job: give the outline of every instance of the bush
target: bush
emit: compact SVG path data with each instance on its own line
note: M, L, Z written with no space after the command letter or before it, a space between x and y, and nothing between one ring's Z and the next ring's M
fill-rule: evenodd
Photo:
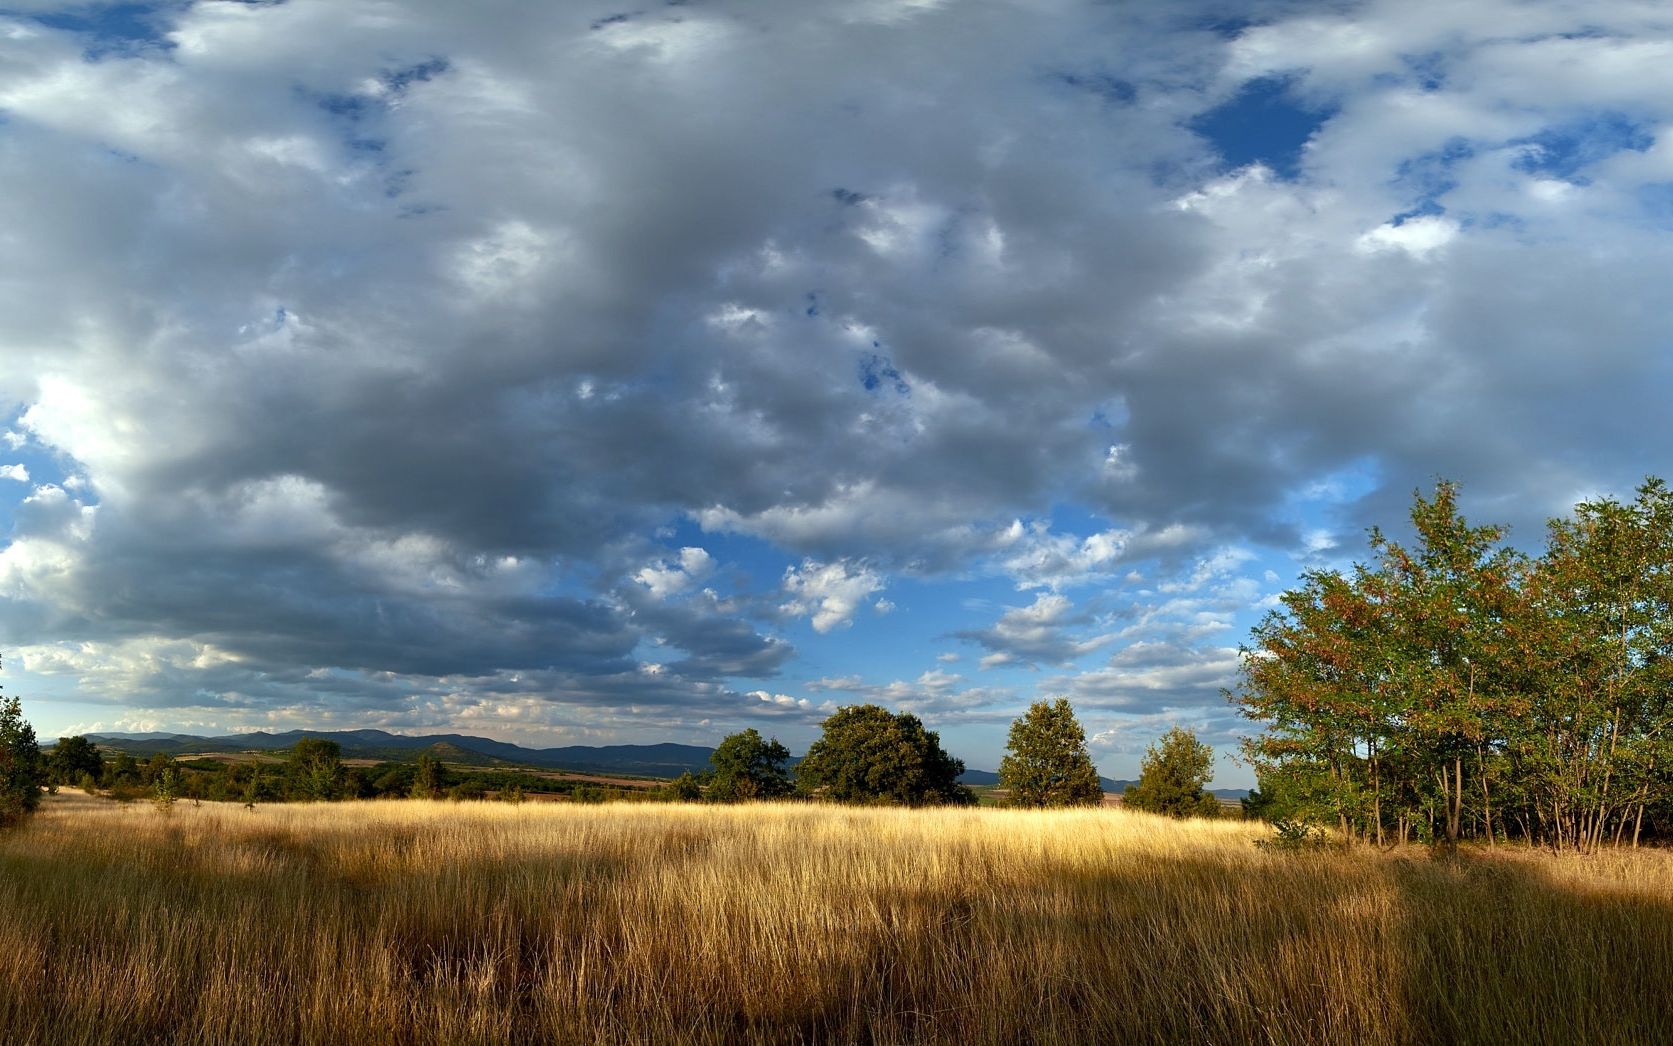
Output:
M1258 840L1255 845L1260 848L1289 852L1322 849L1325 843L1325 834L1323 829L1304 821L1293 821L1280 818L1272 822L1276 835L1270 840Z

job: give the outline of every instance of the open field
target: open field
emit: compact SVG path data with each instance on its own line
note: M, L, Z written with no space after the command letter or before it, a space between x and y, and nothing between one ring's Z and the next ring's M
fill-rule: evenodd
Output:
M398 802L259 807L182 804L171 814L63 793L20 831L0 837L0 1023L6 1042L643 1042L656 1041L1211 1042L1652 1041L1673 1027L1673 859L1661 852L1607 853L1587 860L1508 850L1447 861L1360 851L1285 855L1255 849L1258 827L1233 821L1176 824L1118 810L1072 812L854 810L821 806L523 805Z

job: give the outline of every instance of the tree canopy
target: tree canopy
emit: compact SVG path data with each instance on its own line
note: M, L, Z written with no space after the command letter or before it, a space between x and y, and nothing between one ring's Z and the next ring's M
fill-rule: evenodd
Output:
M295 792L302 798L314 800L331 800L341 797L346 772L341 759L341 747L338 742L324 738L304 737L293 747L287 766L287 775L291 778Z
M22 718L21 704L16 697L0 698L0 827L15 824L38 807L42 786L47 783L46 768L41 756L33 727Z
M1026 714L1012 722L1008 740L1008 750L998 769L999 787L1007 791L1009 804L1018 806L1051 807L1098 804L1103 799L1099 777L1087 750L1084 732L1066 698L1033 703Z
M1344 571L1310 571L1255 630L1244 652L1242 684L1231 696L1263 730L1244 747L1261 774L1263 803L1288 815L1333 820L1343 832L1377 842L1414 837L1452 844L1469 836L1491 842L1511 835L1583 851L1672 824L1673 626L1673 494L1652 477L1629 504L1606 498L1580 503L1570 517L1550 520L1544 554L1535 558L1504 545L1504 527L1470 525L1458 511L1456 486L1442 482L1429 498L1414 493L1410 547L1371 531L1372 561Z
M1129 786L1124 795L1124 805L1136 809L1175 817L1216 816L1219 812L1219 802L1204 789L1212 776L1214 755L1211 747L1199 741L1193 731L1175 726L1149 748L1141 766L1141 775L1137 784Z
M85 775L97 780L104 772L104 758L95 745L85 736L60 737L48 760L49 769L53 780L60 784L79 784Z
M964 772L963 762L947 754L940 746L938 734L925 729L918 717L907 713L893 714L877 705L867 704L842 707L824 721L821 733L795 771L798 790L842 802L867 803L896 803L906 805L969 805L975 802L974 794L956 780Z
M712 768L708 796L713 800L725 802L778 798L789 795L794 789L788 767L790 752L775 739L765 740L754 727L731 735L722 740L710 757Z

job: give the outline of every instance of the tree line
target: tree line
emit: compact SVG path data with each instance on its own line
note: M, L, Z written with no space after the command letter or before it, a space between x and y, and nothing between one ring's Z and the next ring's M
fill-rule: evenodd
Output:
M166 811L181 799L256 803L380 798L523 799L530 793L557 793L582 802L618 799L731 802L799 798L849 803L915 806L974 805L976 793L958 781L965 767L916 716L868 704L842 707L824 721L821 735L794 767L786 746L752 728L726 737L714 750L709 771L642 790L610 789L587 783L557 780L514 769L460 769L424 752L415 763L388 762L368 767L346 766L337 741L303 737L282 761L195 759L182 761L162 752L142 761L123 751L108 757L85 736L64 737L43 756L15 698L0 704L0 824L13 822L35 808L43 788L73 787L122 800L149 798ZM998 777L1008 805L1030 807L1096 806L1103 798L1100 779L1088 753L1083 730L1067 700L1039 701L1013 723ZM1214 816L1219 805L1203 790L1211 774L1212 752L1188 731L1173 730L1147 754L1141 781L1126 793L1128 806L1176 816Z
M1244 651L1241 682L1228 696L1262 729L1243 744L1260 782L1249 803L1256 812L1292 825L1333 824L1346 835L1374 843L1515 840L1584 852L1673 832L1673 688L1673 496L1661 479L1649 478L1629 502L1606 498L1580 502L1569 516L1549 520L1544 549L1537 557L1508 546L1504 526L1472 526L1458 511L1456 484L1441 481L1429 498L1415 492L1410 517L1416 539L1406 545L1373 528L1370 561L1345 570L1310 570L1255 629Z
M775 739L765 739L753 728L730 735L719 744L711 758L712 771L700 776L684 775L676 784L684 798L725 802L798 796L856 803L918 806L975 804L975 792L957 781L965 765L941 750L937 733L925 730L919 718L869 704L841 708L824 722L821 734L802 761L792 767L788 750ZM1009 806L1042 808L1098 805L1103 799L1102 783L1088 753L1084 731L1066 699L1036 702L1012 723L997 783ZM1174 728L1148 750L1138 784L1128 788L1123 798L1127 807L1179 817L1217 817L1220 804L1205 788L1212 776L1213 752L1189 730Z

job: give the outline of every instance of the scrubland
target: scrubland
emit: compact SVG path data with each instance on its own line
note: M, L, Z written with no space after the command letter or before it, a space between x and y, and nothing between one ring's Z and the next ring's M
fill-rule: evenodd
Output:
M26 827L0 837L0 1037L9 1043L106 1042L1212 1042L1655 1041L1673 1027L1673 857L1653 850L1565 858L1519 849L1468 851L1456 859L1358 849L1292 854L1257 849L1260 827L1235 821L1175 823L1128 811L889 810L822 806L512 805L413 801L257 807L181 804L172 813L67 794L50 799Z

